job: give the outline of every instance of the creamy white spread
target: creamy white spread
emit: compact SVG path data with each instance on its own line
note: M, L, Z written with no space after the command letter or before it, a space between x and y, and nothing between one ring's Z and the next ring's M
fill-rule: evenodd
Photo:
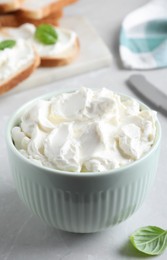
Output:
M15 46L11 48L7 48L3 50L0 50L0 84L1 84L7 80L8 80L21 71L30 65L34 59L35 53L33 48L31 44L22 39L18 39ZM0 38L0 41L2 41L5 39Z
M12 135L15 146L22 154L37 164L65 171L80 172L102 172L111 170L128 164L140 158L151 149L155 139L156 133L156 112L146 108L142 108L138 102L131 98L122 97L108 89L104 88L97 90L88 89L84 87L71 93L64 93L54 97L49 100L40 100L34 103L22 116L19 125L14 127L12 131Z
M56 43L51 45L45 45L37 41L34 36L35 34L36 27L32 24L27 23L17 28L18 29L12 28L8 29L9 34L14 38L16 38L20 37L29 41L34 45L38 52L41 57L46 57L44 56L51 57L61 55L65 52L69 50L74 44L76 40L76 33L70 30L65 29L56 27L55 29L58 35L58 39Z

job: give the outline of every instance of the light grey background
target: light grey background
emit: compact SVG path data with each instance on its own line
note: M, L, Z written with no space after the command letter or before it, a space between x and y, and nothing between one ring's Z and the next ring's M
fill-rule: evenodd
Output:
M46 226L25 207L20 200L15 190L13 181L9 168L4 137L5 125L9 117L20 105L37 96L59 88L69 89L83 85L90 87L108 87L116 91L135 96L125 83L129 75L135 72L123 70L118 55L118 35L121 22L124 16L131 11L147 1L143 0L82 0L70 7L65 12L66 15L83 15L88 17L113 54L113 62L111 67L72 78L59 81L53 84L15 95L0 97L0 198L0 260L77 260L99 260L140 259L145 258L128 244L128 237L134 230L142 226L155 225L167 228L167 195L166 191L167 185L167 161L166 157L167 145L167 118L159 113L159 118L162 125L163 134L162 145L159 167L154 185L151 192L144 203L141 209L126 221L116 226L105 231L93 234L73 234L59 231ZM145 75L161 89L165 90L167 83L167 69L143 72L144 76ZM161 256L155 258L158 259L167 260L167 251ZM156 259L152 257L148 259Z

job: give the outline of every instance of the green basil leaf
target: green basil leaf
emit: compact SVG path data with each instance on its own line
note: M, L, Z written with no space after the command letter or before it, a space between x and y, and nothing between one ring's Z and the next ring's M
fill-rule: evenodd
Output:
M158 255L160 254L166 249L167 245L167 229L166 231L158 227L154 226L150 226L146 227L140 228L137 230L130 236L130 240L134 247L140 251L146 254L151 255Z
M3 40L5 41L1 41L0 44L0 50L3 50L7 48L12 48L16 45L16 41L14 40Z
M58 35L57 32L56 32L54 27L48 24L43 24L39 25L36 29L35 34L36 41L37 40L41 43L45 44L46 45L52 45L56 43L58 39Z

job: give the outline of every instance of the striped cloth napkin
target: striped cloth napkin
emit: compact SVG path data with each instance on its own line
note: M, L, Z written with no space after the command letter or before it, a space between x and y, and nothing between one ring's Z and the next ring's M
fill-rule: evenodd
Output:
M162 68L167 66L167 0L152 0L145 5L134 11L127 16L124 20L121 28L120 37L120 47L119 47L121 59L125 68L132 69L139 69L143 70L150 69Z

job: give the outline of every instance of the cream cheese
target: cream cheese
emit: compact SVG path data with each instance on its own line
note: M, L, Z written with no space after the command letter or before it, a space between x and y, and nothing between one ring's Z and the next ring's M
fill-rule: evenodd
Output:
M77 172L102 172L111 170L128 164L140 158L151 149L155 139L156 133L156 112L146 108L142 108L138 102L130 98L124 98L108 89L104 88L99 90L93 90L84 87L71 93L64 93L54 97L49 100L40 100L34 103L22 116L19 125L13 128L12 133L13 140L16 147L22 154L34 162L44 166L50 167L59 170Z
M35 53L33 48L31 44L22 39L18 39L16 42L16 45L12 48L7 48L3 50L0 50L0 84L2 84L7 80L8 80L21 71L25 68L29 66L29 64L31 64L34 59ZM5 39L0 39L0 40L4 40Z
M36 28L33 24L25 23L27 24L24 24L18 28L17 29L13 28L8 29L9 34L14 38L17 38L18 36L29 41L34 45L38 52L41 57L51 57L61 55L65 52L69 50L74 44L76 40L76 33L70 30L65 29L56 27L55 29L58 35L58 39L56 43L51 45L45 45L37 41L34 36Z

